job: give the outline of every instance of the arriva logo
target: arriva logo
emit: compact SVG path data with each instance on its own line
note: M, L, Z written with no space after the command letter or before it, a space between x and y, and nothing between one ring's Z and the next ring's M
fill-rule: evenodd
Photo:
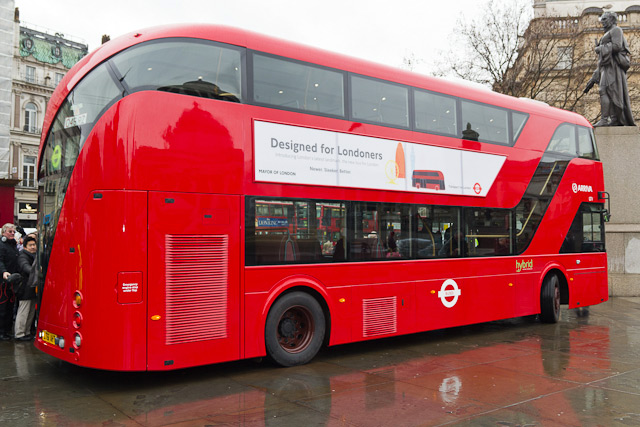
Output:
M574 193L583 192L593 192L592 186L588 185L579 185L575 183L572 184L572 189Z
M533 260L531 259L529 260L524 260L520 261L516 260L516 272L518 273L522 271L528 271L533 270Z

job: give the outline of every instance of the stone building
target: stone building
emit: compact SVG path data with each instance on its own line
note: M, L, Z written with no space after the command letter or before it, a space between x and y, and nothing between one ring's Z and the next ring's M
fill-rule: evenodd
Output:
M13 0L0 2L0 225L14 220L14 188L18 181L13 179L9 179L10 154L10 119L12 102L11 93L12 81L11 76L14 40L14 13Z
M19 12L16 7L13 20L12 79L10 99L11 107L9 116L10 142L8 157L8 179L19 180L15 188L14 215L12 220L24 227L35 227L37 214L37 173L36 168L38 151L45 112L50 98L54 90L65 74L72 66L88 53L88 45L65 36L60 33L56 33L30 25L20 25Z
M603 2L578 0L534 0L534 17L521 41L519 56L515 66L509 72L502 87L498 86L494 90L514 95L533 98L561 108L578 112L594 123L600 119L600 108L597 85L587 94L582 93L596 66L595 44L604 34L599 18L604 11L616 12L618 16L618 25L623 31L631 49L632 64L627 74L632 107L636 121L640 120L640 0L624 0Z

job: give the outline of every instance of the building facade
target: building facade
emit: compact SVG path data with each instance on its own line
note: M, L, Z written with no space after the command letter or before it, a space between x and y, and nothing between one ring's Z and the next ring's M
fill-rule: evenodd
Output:
M88 53L88 45L60 34L30 26L20 25L19 13L17 7L14 14L12 59L11 109L9 114L10 142L8 161L8 177L19 182L15 187L14 216L13 220L23 227L35 227L37 218L38 183L37 178L37 159L43 122L47 105L55 88L70 68Z
M607 7L608 10L617 11L623 11L637 2L625 0L592 1L580 0L534 0L534 18L553 17L560 17L562 18L572 16L574 17L581 16L584 11L590 8L602 8Z
M640 23L640 0L631 0L603 2L576 0L534 0L534 17L522 39L517 64L508 72L505 87L495 87L497 91L536 99L557 107L578 112L594 123L600 119L600 103L597 85L587 94L582 93L597 64L597 56L594 51L596 43L604 34L599 18L605 11L616 12L618 19L618 26L622 29L631 49L631 66L627 73L629 91L633 113L637 123L640 119Z
M13 221L14 197L14 187L18 182L9 178L10 154L10 117L12 109L12 72L14 37L14 0L2 0L0 4L0 225Z

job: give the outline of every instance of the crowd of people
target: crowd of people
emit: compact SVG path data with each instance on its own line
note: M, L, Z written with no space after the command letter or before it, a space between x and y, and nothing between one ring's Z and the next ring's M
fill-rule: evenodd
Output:
M33 337L36 306L36 273L35 263L37 244L36 232L27 235L13 224L7 223L2 226L2 234L0 238L0 272L2 279L0 286L0 341L9 341L13 339L17 341L31 341Z

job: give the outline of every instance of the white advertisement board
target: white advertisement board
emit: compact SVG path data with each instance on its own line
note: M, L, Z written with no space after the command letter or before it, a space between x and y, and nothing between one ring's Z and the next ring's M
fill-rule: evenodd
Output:
M485 197L493 184L505 160L505 156L467 151L363 136L260 121L254 121L254 175L256 181L267 182L317 185L385 190L420 192Z

